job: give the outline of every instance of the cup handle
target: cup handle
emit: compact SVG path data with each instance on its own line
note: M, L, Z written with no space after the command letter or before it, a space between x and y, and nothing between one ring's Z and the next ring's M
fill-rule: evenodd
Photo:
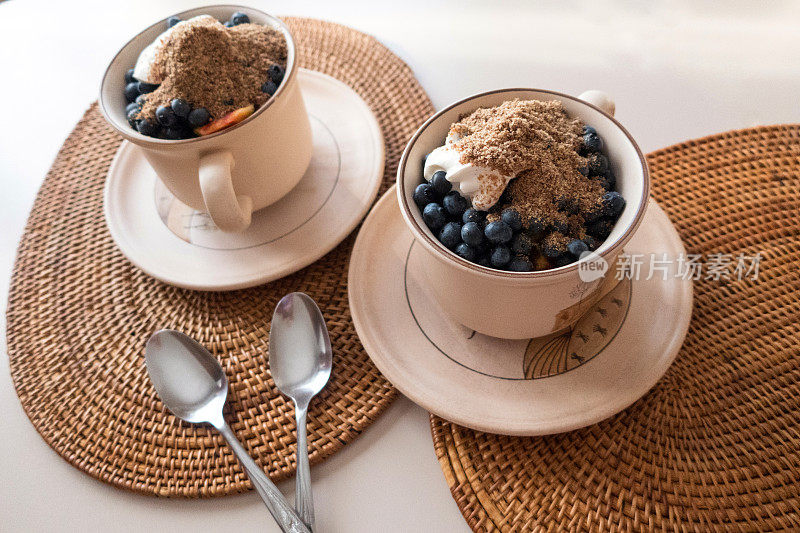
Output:
M201 156L199 162L199 182L204 202L208 213L215 225L224 232L237 232L245 229L251 224L252 206L252 199L248 196L236 195L233 186L231 172L234 165L233 155L227 151L217 151Z
M615 104L613 99L605 92L597 90L588 90L579 95L578 98L597 107L609 115L613 117L615 113Z

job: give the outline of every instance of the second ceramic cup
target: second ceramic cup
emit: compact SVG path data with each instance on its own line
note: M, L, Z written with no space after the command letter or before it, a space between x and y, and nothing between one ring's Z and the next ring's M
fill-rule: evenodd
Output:
M270 205L284 196L300 181L308 166L312 152L312 138L309 120L300 90L297 74L298 66L294 41L288 29L280 20L255 9L228 5L197 8L176 14L183 20L206 13L224 22L237 10L246 13L253 23L265 25L281 32L286 39L288 52L285 76L277 92L248 119L222 131L206 136L183 140L165 140L145 136L130 128L125 115L124 73L135 64L140 51L166 29L166 21L160 21L137 35L120 50L107 68L101 87L100 106L106 120L126 139L142 149L146 159L169 190L182 202L199 211L206 211L220 230L231 232L241 231L249 227L252 212Z
M614 106L612 101L599 91L588 91L578 98L552 91L519 88L488 91L459 101L437 113L421 126L408 143L400 161L397 179L397 191L400 208L408 228L420 243L429 289L445 312L466 327L493 337L516 339L542 337L570 326L606 291L616 283L615 272L611 270L623 248L639 226L646 208L649 189L649 175L645 158L629 133L613 118ZM423 157L442 144L452 123L481 107L490 107L515 99L559 100L568 114L594 127L603 139L617 179L617 188L628 202L611 234L596 251L596 262L583 261L558 268L533 272L513 272L496 270L466 261L442 245L426 225L412 197L415 188L422 182ZM590 276L582 275L579 266L601 265L607 269Z

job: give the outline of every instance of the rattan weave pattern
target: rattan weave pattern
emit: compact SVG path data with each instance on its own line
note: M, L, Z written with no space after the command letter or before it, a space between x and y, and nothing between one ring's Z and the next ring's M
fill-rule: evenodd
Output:
M652 531L735 531L800 530L800 125L782 125L727 132L665 148L647 156L653 180L653 196L671 217L690 254L763 254L758 281L718 281L702 279L695 282L695 308L687 339L675 362L650 393L624 412L599 424L569 433L537 438L517 438L476 432L431 416L431 426L436 451L453 496L474 531Z
M214 431L180 422L164 410L146 376L143 361L144 342L153 331L167 327L181 330L202 342L221 359L231 384L227 418L246 447L275 480L294 474L296 448L292 407L276 392L267 367L268 334L272 311L279 298L290 291L305 291L317 300L326 318L334 350L334 368L331 383L313 403L309 417L309 441L312 464L322 461L359 435L396 398L396 391L377 371L358 340L350 317L346 286L348 260L353 241L352 236L318 262L293 275L257 288L232 292L202 293L173 288L148 277L128 262L113 243L104 223L102 205L104 179L120 140L106 124L93 104L64 144L39 193L20 244L9 297L7 338L11 372L19 398L30 420L49 445L73 465L99 479L135 491L166 496L217 496L248 489L250 484L232 454ZM412 133L432 111L431 103L408 67L371 37L339 25L307 19L286 18L298 43L301 65L331 75L350 85L370 105L380 124L386 145L385 173L381 193L391 185L402 149Z

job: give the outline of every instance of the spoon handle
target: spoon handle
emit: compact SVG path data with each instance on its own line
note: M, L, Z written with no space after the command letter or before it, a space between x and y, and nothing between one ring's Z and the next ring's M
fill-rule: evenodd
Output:
M296 407L297 439L297 462L296 495L295 501L296 505L296 510L306 524L313 529L315 519L310 475L310 471L307 442L307 407Z
M284 533L312 533L291 507L281 493L274 484L249 455L246 449L242 446L229 426L224 421L220 424L215 426L223 436L246 471L253 486L261 497L269 511Z

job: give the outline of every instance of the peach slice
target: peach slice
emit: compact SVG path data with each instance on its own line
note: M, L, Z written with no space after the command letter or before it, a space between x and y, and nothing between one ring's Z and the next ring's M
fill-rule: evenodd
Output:
M202 136L217 132L240 122L250 116L256 110L252 104L246 107L240 108L228 113L221 117L205 125L194 130L197 134Z

